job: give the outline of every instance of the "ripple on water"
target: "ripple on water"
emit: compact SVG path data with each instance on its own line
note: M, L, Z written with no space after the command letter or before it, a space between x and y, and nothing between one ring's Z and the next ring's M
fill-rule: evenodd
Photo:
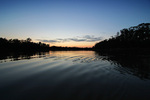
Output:
M39 56L42 58L38 58L26 60L22 60L10 62L0 63L0 91L1 95L0 100L10 100L10 98L13 100L43 100L50 99L55 100L53 99L78 100L118 100L141 99L148 100L150 99L149 95L150 91L150 80L142 80L133 74L135 69L128 67L124 67L116 61L114 63L113 60L108 57L104 56L99 56L92 53L94 52L75 52L56 52L55 53L43 56Z

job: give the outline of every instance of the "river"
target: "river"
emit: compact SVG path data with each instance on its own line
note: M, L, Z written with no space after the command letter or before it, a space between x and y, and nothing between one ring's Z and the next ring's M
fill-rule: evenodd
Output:
M25 54L19 53L21 54L16 54L12 53L8 54L1 54L0 61L0 100L63 100L122 100L150 100L150 55L126 55L122 54L116 55L111 54L111 55L101 53L93 51L50 51L48 52L40 52Z

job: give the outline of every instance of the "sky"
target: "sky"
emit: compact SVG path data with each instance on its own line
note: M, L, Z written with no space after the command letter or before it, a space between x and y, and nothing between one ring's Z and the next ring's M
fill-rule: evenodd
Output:
M50 46L65 46L74 47L72 46L81 47L92 47L96 43L105 39L107 39L113 36L123 28L128 28L132 26L135 26L141 23L150 23L150 0L0 0L0 37L11 39L25 39L29 37L31 38L33 42L42 42L50 44Z

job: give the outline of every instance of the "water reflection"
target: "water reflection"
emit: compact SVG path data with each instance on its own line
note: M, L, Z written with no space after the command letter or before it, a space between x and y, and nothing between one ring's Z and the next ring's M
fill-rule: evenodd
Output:
M21 60L28 59L38 58L45 57L45 56L51 54L48 52L1 52L0 55L0 63L6 62L13 61Z
M1 53L0 59L0 63L12 61L37 58L50 59L53 61L60 60L71 61L75 63L89 63L97 61L107 61L111 63L113 65L115 65L114 69L118 71L122 74L131 74L136 76L142 79L150 79L150 55L141 55L121 54L110 54L98 52L90 51L51 51L47 52L21 52L5 53Z
M99 56L96 56L94 52L92 51L51 51L50 54L52 54L43 58L44 59L59 60L71 61L75 63L89 63L100 60L101 59L103 58Z
M60 99L69 100L150 100L150 95L149 97L150 89L150 74L149 66L150 56L146 55L138 55L110 54L106 54L98 52L90 51L51 51L47 52L39 52L26 54L20 53L22 54L10 54L5 57L3 56L3 60L8 61L0 63L0 91L1 95L0 100L62 100ZM16 60L14 61L7 60L11 58ZM27 60L23 60L26 58Z
M115 65L116 65L115 70L117 70L122 74L126 74L126 73L134 75L142 79L150 79L150 55L143 55L139 54L141 55L128 54L130 55L126 54L108 54L104 53L106 54L99 52L95 52L96 55L99 55L104 57L103 61L104 60L106 60L110 62Z

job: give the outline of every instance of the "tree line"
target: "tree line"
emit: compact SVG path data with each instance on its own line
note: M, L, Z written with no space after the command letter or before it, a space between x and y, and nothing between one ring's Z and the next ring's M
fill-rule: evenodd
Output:
M0 47L1 51L35 51L52 50L93 50L105 50L103 51L118 49L137 49L146 48L150 49L150 23L143 23L133 27L123 29L118 32L117 31L117 35L110 37L112 38L106 39L100 42L95 44L93 47L94 48L87 48L69 47L59 47L53 46L51 47L47 44L39 42L38 43L32 42L32 40L31 38L27 38L26 40L13 39L9 39L9 40L5 38L0 37Z
M9 40L5 38L3 38L1 36L0 41L0 47L1 51L31 51L29 52L34 51L47 51L51 50L55 51L60 50L92 50L92 48L85 48L73 47L69 47L53 46L51 47L47 44L39 42L38 43L32 42L32 39L31 38L27 38L26 40L13 39L9 39Z
M95 44L95 46L93 46L93 49L96 50L106 50L121 49L130 49L134 48L136 49L140 48L138 49L143 48L149 48L150 50L150 23L141 23L143 24L138 24L140 25L132 27L128 28L125 28L121 30L120 31L119 33L118 31L116 36L112 36L111 38L107 39L104 40L100 42Z
M1 51L39 51L48 50L49 49L49 45L44 43L39 42L39 43L32 42L32 39L31 38L27 38L26 40L13 39L9 39L9 40L5 38L2 38L1 36L0 41L0 47Z
M87 48L89 47L84 48L74 47L65 47L57 46L53 46L49 48L51 49L50 50L56 51L59 50L57 51L67 50L65 51L70 50L70 51L77 50L92 50L92 48Z

